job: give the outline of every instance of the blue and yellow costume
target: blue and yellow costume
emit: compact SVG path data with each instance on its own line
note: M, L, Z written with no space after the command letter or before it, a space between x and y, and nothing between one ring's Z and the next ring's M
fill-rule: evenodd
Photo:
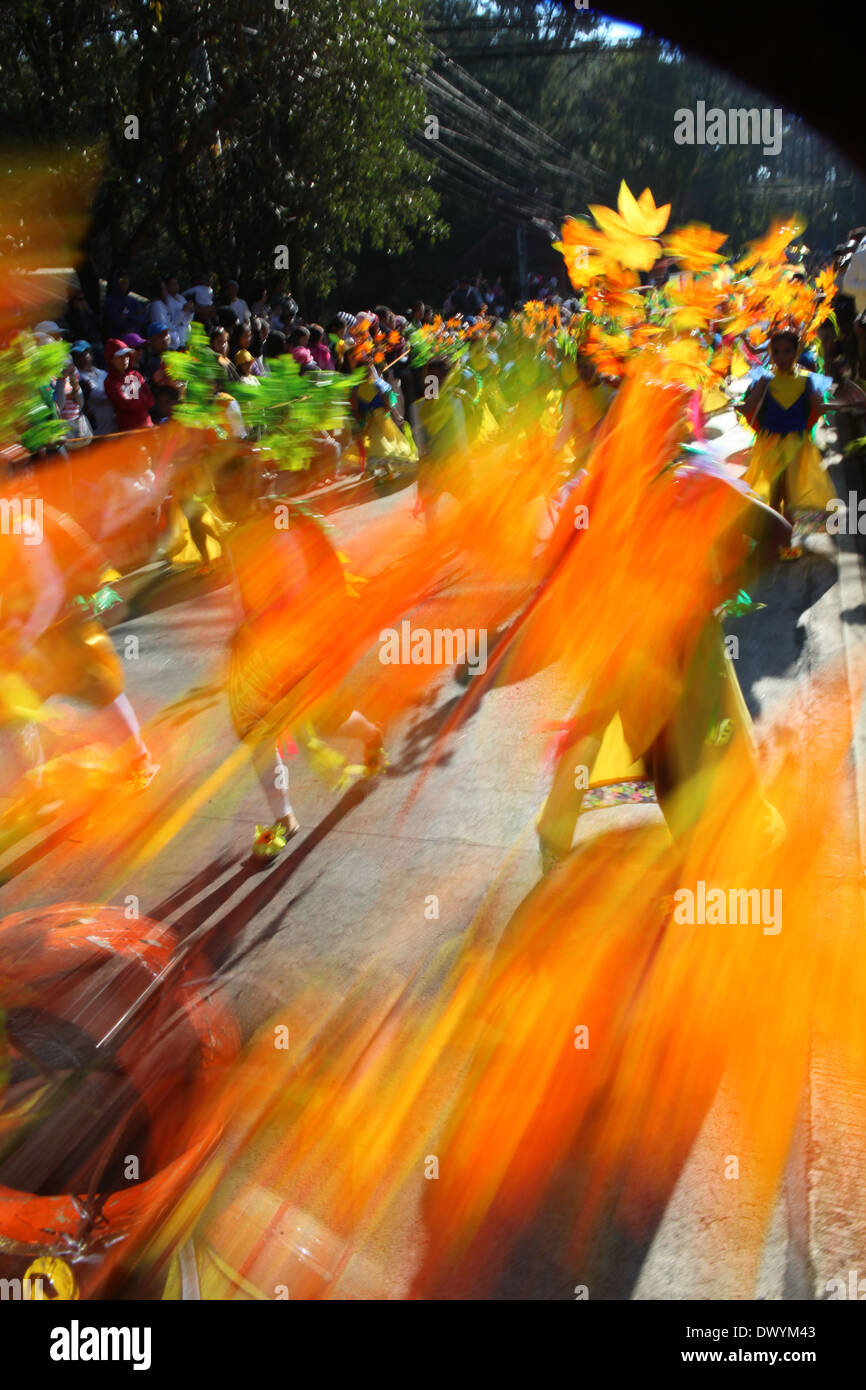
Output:
M784 511L790 520L814 524L822 519L834 492L823 466L820 453L812 438L811 431L820 414L815 401L820 397L809 374L775 373L767 378L766 388L753 412L747 418L756 435L745 480L762 500L773 503L781 481Z
M389 465L409 462L416 457L416 452L408 437L399 429L390 412L396 401L396 395L383 378L375 376L360 383L352 393L353 410L361 427L365 462L368 469L378 463Z

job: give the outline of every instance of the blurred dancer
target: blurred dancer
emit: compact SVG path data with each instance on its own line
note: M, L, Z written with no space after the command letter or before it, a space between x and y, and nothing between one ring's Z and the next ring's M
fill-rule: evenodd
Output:
M216 501L222 513L237 525L223 539L234 573L243 616L232 643L229 689L231 716L238 737L249 744L255 769L274 821L256 826L252 855L268 860L280 852L300 828L288 796L288 769L282 732L288 726L317 769L327 774L343 770L344 759L323 743L320 734L358 740L363 748L363 772L372 776L387 765L381 729L354 708L320 676L333 653L333 634L353 622L351 601L340 561L318 524L300 510L262 499L264 480L254 461L239 452L216 472Z

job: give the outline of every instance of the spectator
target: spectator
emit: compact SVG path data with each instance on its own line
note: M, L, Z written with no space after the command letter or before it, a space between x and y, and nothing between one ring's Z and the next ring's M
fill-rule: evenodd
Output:
M311 324L309 335L309 349L316 366L322 371L332 371L334 367L333 357L326 341L322 326L317 324Z
M73 344L71 351L73 361L76 367L84 396L84 410L96 436L115 432L117 425L114 410L106 394L105 385L107 374L105 370L94 365L90 343L84 340L79 340Z
M215 325L222 327L226 330L230 335L238 325L239 321L234 309L228 306L222 305L216 308L215 313Z
M269 306L266 286L260 282L253 290L254 299L251 309L251 318L269 319Z
M298 313L298 307L295 301L290 297L285 297L280 301L277 312L271 317L271 325L285 334L289 333L293 327Z
M254 365L254 358L249 350L241 349L235 354L234 362L241 380L254 387L258 387L260 383L258 377L251 372Z
M73 341L85 340L90 344L101 344L101 334L98 316L90 306L83 291L79 288L75 288L70 291L66 318L69 334Z
M70 358L54 385L54 399L57 413L67 426L66 441L84 443L92 438L93 431L89 420L84 412L84 395L75 363Z
M266 320L255 317L251 321L251 336L248 348L254 359L253 375L258 376L264 375L266 371L264 363L264 347L269 334L269 327Z
M849 242L854 242L857 235L862 233L861 239L855 243L855 248L845 271L841 286L842 293L854 298L857 316L866 311L866 230L859 228L850 234Z
M464 274L459 279L456 290L451 294L451 314L459 314L465 318L474 318L480 313L483 301L477 287L471 284L469 276Z
M60 341L62 338L62 330L56 322L52 321L42 321L36 325L33 331L37 344L44 345L52 341Z
M239 379L237 371L228 357L229 343L229 338L227 330L221 326L213 329L210 335L209 342L211 350L215 355L226 378L235 381Z
M252 330L250 326L239 321L230 333L228 354L231 360L235 361L237 352L242 349L249 350L252 339Z
M288 340L290 353L303 372L316 365L309 348L310 332L306 326L298 326L292 330Z
M147 341L136 332L127 332L123 337L123 341L132 352L131 368L134 370L140 370L140 363Z
M105 392L114 410L119 430L124 431L153 426L149 410L153 404L153 394L141 374L132 365L133 352L126 343L119 339L110 339L105 345L108 373L105 383Z
M284 333L278 330L271 328L266 339L263 352L264 358L268 360L280 357L286 352L286 339Z
M176 405L181 397L180 389L176 386L164 381L154 386L154 397L153 418L156 425L162 424L171 419Z
M125 338L127 332L135 330L143 324L143 307L138 299L129 293L129 275L125 270L118 270L115 274L103 307L103 322L105 337L110 338Z
M213 300L212 277L209 273L202 272L196 278L192 287L182 293L185 299L192 299L194 306L194 314L197 320L210 329L216 321L216 313Z
M141 365L141 372L153 389L156 384L163 384L167 379L162 359L164 353L170 350L170 330L167 322L159 320L148 325L147 349Z
M238 291L239 287L236 281L230 280L226 287L227 295L226 306L234 312L239 323L249 325L251 317L251 311L245 300L239 297Z
M162 322L167 324L170 336L169 350L181 350L186 347L189 333L189 326L194 310L194 305L179 294L177 277L167 276L152 287L153 297L148 305L147 323Z

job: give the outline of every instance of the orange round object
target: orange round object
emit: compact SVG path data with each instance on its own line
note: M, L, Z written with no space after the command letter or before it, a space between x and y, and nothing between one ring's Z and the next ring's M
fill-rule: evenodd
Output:
M0 1250L20 1254L90 1255L145 1230L172 1208L204 1163L220 1136L225 1113L219 1097L240 1045L236 1024L185 966L169 970L179 939L173 930L145 917L129 921L123 908L72 903L18 913L0 922L0 1066ZM28 1106L44 1106L41 1118L28 1130ZM19 1141L10 1151L9 1136Z

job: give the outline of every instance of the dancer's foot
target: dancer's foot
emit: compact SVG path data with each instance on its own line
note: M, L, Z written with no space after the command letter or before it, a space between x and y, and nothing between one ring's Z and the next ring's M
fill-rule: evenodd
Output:
M285 849L289 840L299 833L300 825L293 812L288 816L279 819L271 826L256 825L252 850L253 857L261 859L272 859Z
M390 760L385 749L383 731L378 726L374 726L375 732L373 736L365 742L363 758L366 777L370 777L378 775L383 772L390 764Z
M153 781L160 769L160 765L154 762L149 753L146 751L130 760L125 772L125 780L130 790L135 791L144 791Z

